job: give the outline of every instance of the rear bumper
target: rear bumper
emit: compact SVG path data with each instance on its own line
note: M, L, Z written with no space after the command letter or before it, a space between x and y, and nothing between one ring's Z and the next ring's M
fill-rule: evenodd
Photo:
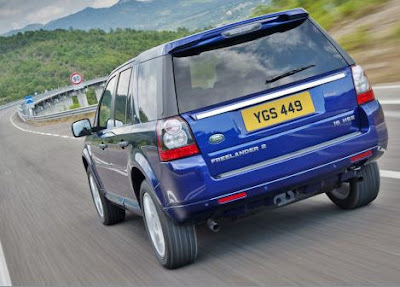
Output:
M361 106L364 114L362 128L359 133L355 133L334 141L319 145L299 153L270 162L266 162L244 168L215 178L210 175L207 166L201 156L197 156L167 163L162 170L162 180L156 189L164 206L164 210L177 222L200 222L210 217L229 216L247 211L256 207L268 205L275 206L274 197L285 191L295 191L296 196L293 202L325 191L331 188L340 181L340 177L350 167L364 164L376 160L383 155L388 139L387 131L382 110L378 102L375 101ZM246 198L225 204L219 204L218 199L233 194L246 192ZM351 157L371 149L373 154L357 162L352 162Z

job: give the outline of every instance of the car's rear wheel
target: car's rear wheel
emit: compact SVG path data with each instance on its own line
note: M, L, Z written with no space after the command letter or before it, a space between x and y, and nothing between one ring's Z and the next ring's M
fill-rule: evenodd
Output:
M354 179L347 183L343 183L340 187L333 190L327 193L327 195L331 200L335 204L341 208L346 209L352 209L367 205L374 200L377 196L379 192L380 184L380 178L378 164L375 162L370 164L363 166L360 171L361 179Z
M195 226L191 224L177 224L167 215L165 213L158 202L155 193L145 180L141 186L140 195L145 227L152 246L157 258L162 265L169 269L174 269L191 263L197 258L197 242Z
M92 172L88 169L87 176L88 174L89 185L91 192L93 201L96 208L97 213L101 221L105 225L110 225L118 223L125 219L125 210L111 203L100 191L96 181Z

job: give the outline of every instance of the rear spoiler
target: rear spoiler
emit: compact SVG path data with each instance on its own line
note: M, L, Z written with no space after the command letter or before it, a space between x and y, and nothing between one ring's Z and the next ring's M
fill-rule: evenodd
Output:
M170 53L181 52L188 49L210 43L214 41L218 41L218 38L229 38L253 32L262 29L264 24L271 24L275 23L275 25L302 19L306 19L309 15L307 11L301 8L265 15L235 23L205 31L185 38L183 39L166 44L164 48L165 53Z

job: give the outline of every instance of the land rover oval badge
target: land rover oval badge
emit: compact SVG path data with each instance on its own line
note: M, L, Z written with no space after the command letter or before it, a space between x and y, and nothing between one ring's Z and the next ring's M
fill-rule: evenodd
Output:
M225 136L224 135L219 133L220 134L215 134L209 137L209 143L214 144L218 144L224 141L225 140Z

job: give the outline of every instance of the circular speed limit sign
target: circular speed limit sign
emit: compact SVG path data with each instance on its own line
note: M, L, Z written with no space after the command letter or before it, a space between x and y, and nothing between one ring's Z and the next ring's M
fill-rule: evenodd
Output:
M78 73L75 72L70 75L70 80L72 84L77 85L81 83L82 81L82 75Z

